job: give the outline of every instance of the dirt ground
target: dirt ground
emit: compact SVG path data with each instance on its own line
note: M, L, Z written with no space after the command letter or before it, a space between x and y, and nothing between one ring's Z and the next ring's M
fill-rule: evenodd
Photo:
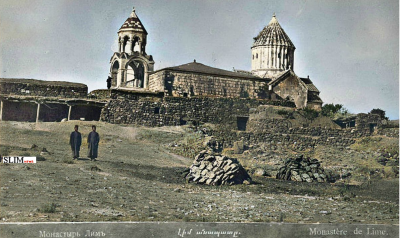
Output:
M399 178L372 177L367 183L305 183L277 180L271 177L253 177L254 183L250 185L220 186L213 187L186 183L184 176L193 159L174 154L171 146L174 142L185 140L191 132L182 127L147 128L115 125L99 122L72 121L51 123L0 122L0 154L14 156L37 156L38 160L37 164L0 164L0 198L1 202L0 218L3 222L84 221L193 221L216 222L256 222L339 223L399 224ZM87 149L86 136L90 132L92 123L96 124L101 138L98 161L92 162L86 158ZM69 135L76 123L80 126L79 130L83 136L80 159L73 162L69 145ZM357 162L364 154L355 150L346 152ZM242 154L240 159L248 168L256 160L252 157L246 162ZM273 155L267 153L263 157L265 165ZM333 151L329 158L333 160L340 155ZM320 150L313 152L322 158L321 153L329 153ZM44 147L48 152L41 153Z

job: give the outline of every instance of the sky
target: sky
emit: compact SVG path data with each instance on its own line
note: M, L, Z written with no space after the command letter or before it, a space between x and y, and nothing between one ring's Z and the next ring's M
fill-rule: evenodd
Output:
M343 104L351 113L367 113L376 107L385 110L390 119L399 119L399 0L352 0L344 1L322 0L299 0L295 1L275 0L254 0L250 1L232 0L140 0L134 1L118 0L0 0L0 78L31 78L44 80L77 82L87 84L90 91L101 88L106 88L106 80L109 73L111 55L117 50L117 32L131 12L133 7L148 32L146 52L154 57L155 63L155 70L196 61L210 66L228 70L236 69L251 70L251 48L254 38L269 22L275 12L280 24L296 47L294 67L295 73L301 77L309 77L321 92L320 96L325 103Z

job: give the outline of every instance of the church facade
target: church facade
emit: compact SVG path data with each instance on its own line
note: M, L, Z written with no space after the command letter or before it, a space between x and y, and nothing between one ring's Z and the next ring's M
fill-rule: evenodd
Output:
M294 55L295 47L288 36L280 25L274 13L268 25L256 36L252 48L251 71L229 71L208 66L195 61L174 67L165 68L155 71L153 57L145 52L147 32L134 10L118 32L119 51L115 52L110 61L110 75L112 79L112 88L137 91L162 92L165 96L182 97L194 97L198 96L207 97L245 98L274 100L287 99L294 102L297 108L303 108L308 107L319 111L322 106L322 101L319 96L319 91L309 78L300 78L294 72Z

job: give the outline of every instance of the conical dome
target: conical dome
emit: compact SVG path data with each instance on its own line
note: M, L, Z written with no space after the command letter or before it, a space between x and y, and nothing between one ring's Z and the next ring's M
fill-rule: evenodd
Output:
M288 36L282 28L276 18L276 15L274 14L271 20L267 26L259 33L257 37L254 38L255 42L253 43L253 47L257 46L276 45L284 45L286 46L295 48L294 44L292 42Z
M269 77L273 77L281 72L289 69L293 70L294 66L294 56L295 46L280 25L277 20L274 13L272 18L268 25L260 32L258 36L254 38L254 42L251 48L252 52L252 73L261 77L265 78Z
M128 30L135 31L144 32L146 35L147 33L147 32L143 25L138 17L135 12L135 8L133 8L132 12L129 17L120 28L120 31L124 30Z

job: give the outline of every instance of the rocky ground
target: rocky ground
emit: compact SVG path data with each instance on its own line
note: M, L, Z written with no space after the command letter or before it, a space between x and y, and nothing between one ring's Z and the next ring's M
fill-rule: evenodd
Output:
M318 159L325 171L329 170L338 176L335 183L312 183L278 180L273 177L286 158L296 153L285 149L270 150L267 145L259 145L246 149L243 154L236 155L226 149L222 152L238 159L252 177L253 185L211 186L187 183L184 177L196 154L209 138L202 134L184 127L140 128L95 122L101 137L98 161L92 162L85 158L87 143L82 144L81 159L72 161L68 140L74 125L78 124L85 140L93 122L72 121L59 123L42 123L0 122L0 155L37 156L39 161L35 164L0 164L0 179L0 219L4 222L27 221L158 221L255 222L333 223L361 223L398 224L399 202L399 182L392 168L378 163L380 157L385 157L384 152L370 146L370 141L363 141L353 147L342 150L326 147L304 152L305 156ZM398 138L393 141L386 138L372 138L372 144L398 145Z

